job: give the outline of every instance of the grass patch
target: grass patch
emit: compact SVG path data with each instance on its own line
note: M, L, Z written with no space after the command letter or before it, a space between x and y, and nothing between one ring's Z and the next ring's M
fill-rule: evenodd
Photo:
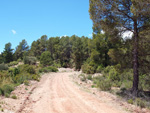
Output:
M11 98L13 99L17 99L17 96L16 95L12 95Z

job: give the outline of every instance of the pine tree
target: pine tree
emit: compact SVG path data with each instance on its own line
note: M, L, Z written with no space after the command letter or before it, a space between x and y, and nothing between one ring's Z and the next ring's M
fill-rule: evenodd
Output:
M103 30L108 33L111 34L115 33L115 31L118 31L118 35L121 34L126 31L130 31L133 32L133 63L134 77L132 90L132 94L136 96L137 96L138 91L139 75L138 69L139 67L138 54L139 44L140 36L139 38L139 33L144 29L145 29L149 28L150 24L149 22L150 20L150 0L89 0L90 2L90 6L89 13L90 11L90 16L93 22L93 28L96 34L98 31Z

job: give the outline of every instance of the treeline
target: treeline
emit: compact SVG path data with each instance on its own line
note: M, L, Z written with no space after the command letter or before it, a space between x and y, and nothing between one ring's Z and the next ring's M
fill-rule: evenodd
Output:
M116 66L121 72L127 69L132 69L133 65L132 55L133 45L133 38L129 37L131 38L124 39L120 36L119 35L115 37L111 36L107 34L97 33L98 34L93 34L93 38L92 39L83 36L81 37L74 35L70 37L69 36L63 37L51 37L49 38L45 35L41 36L41 38L35 41L34 40L29 48L29 46L25 40L22 40L16 48L15 51L11 48L11 43L7 43L5 46L4 51L1 53L0 58L0 63L9 63L13 61L17 61L18 59L23 60L24 60L28 57L34 57L43 63L43 65L52 65L58 67L66 67L75 68L75 70L80 70L82 67L82 71L86 73L92 74L98 72L100 72L101 68L104 68L108 66ZM143 32L140 34L144 37L140 40L139 57L139 71L140 75L149 74L150 63L149 48L150 48L149 43L149 39L147 38L149 35Z
M44 66L47 63L47 65L56 65L60 67L71 67L71 68L75 67L76 70L80 70L83 64L89 56L90 54L90 50L88 46L88 42L89 44L91 39L90 39L87 37L79 37L74 35L70 37L66 36L67 37L52 37L48 39L46 35L43 35L41 38L33 42L29 48L29 46L25 40L22 40L16 48L15 50L11 48L11 43L7 43L5 46L4 51L1 53L0 58L0 63L9 63L13 61L17 61L19 59L23 60L27 57L35 57L40 61L41 58L42 60L42 56L48 55L49 56L44 59L50 60L48 61L50 62L45 62ZM44 54L46 55L43 55Z

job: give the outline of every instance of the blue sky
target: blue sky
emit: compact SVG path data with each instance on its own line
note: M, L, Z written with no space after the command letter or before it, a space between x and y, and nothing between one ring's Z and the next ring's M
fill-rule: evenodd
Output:
M35 40L39 39L42 35L46 35L49 37L58 36L62 36L66 35L71 36L71 35L86 36L90 37L90 34L92 34L92 22L90 19L88 9L89 11L89 0L0 0L0 52L2 52L6 43L10 42L12 44L12 48L14 48L24 39L28 42L29 46Z

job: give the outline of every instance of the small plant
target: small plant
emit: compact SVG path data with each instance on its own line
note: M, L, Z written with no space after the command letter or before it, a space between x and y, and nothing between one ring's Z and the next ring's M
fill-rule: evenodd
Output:
M45 72L43 73L53 72L57 72L59 70L57 68L52 66L47 66L49 67L45 67L39 70L39 73Z
M4 112L4 109L1 109L2 112Z
M80 74L79 76L81 81L86 81L86 78L84 74Z
M92 80L92 75L88 75L87 78L88 80Z
M18 96L14 95L10 97L13 99L17 99L17 97Z
M133 99L129 99L127 102L130 104L133 104Z
M14 66L18 64L18 62L16 61L12 61L14 62L11 62L8 64L9 68L10 66Z
M98 67L96 70L97 73L101 73L103 70L103 66L101 65L99 66Z
M109 82L111 81L103 77L99 77L99 80L97 82L97 86L103 91L107 91L111 90L111 85L113 85Z
M144 101L139 98L138 98L134 101L136 101L136 105L142 107L140 108L145 108L146 106L146 105L145 101Z
M23 60L24 62L24 64L35 65L37 60L36 57L29 56L25 56Z
M26 71L31 74L35 74L35 68L34 70L33 66L29 65L30 66L26 67Z
M7 98L11 97L10 96L10 94L6 93L3 95Z
M8 70L8 66L7 65L3 63L4 64L0 64L0 70Z
M27 80L25 80L24 83L26 86L29 86L29 81Z
M96 87L94 86L96 85L91 85L92 88Z
M14 90L14 87L10 85L7 84L5 85L0 88L2 95L7 96L5 97L9 97L10 93Z

